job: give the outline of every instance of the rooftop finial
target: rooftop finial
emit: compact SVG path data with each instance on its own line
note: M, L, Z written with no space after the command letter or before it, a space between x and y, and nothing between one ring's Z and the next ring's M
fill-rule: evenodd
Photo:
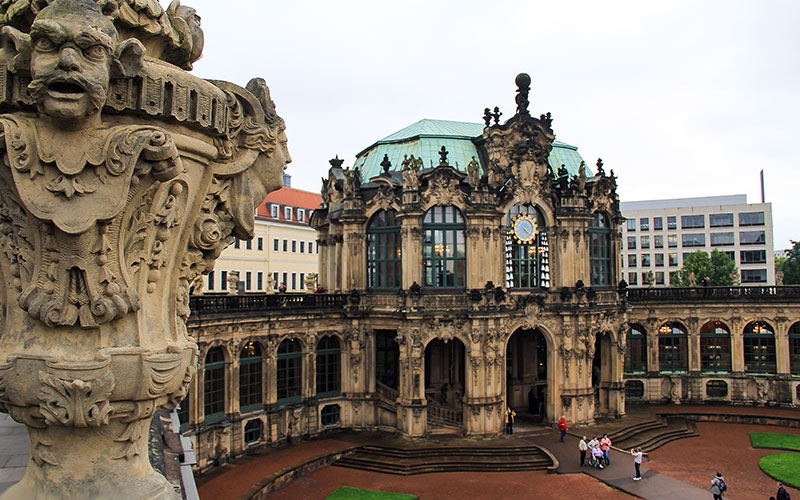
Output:
M515 82L518 88L517 91L516 101L517 105L517 114L525 115L529 115L528 107L529 105L529 95L531 79L529 75L525 73L521 73L516 76Z
M500 116L503 114L500 111L499 107L496 106L492 115L494 119L495 125L499 124L499 122Z
M486 127L489 127L491 123L492 115L492 114L489 108L485 108L483 117L485 124Z
M328 161L333 168L341 168L342 165L344 160L338 158L338 153L335 158Z
M443 144L439 153L440 157L440 161L439 165L442 166L442 165L446 166L449 165L447 158L448 152Z
M391 163L388 157L388 154L385 154L383 160L380 164L383 168L384 173L388 174L391 167Z

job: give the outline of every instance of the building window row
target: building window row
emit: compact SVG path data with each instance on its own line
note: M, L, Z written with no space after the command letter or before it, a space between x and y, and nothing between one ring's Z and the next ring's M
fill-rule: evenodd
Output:
M316 249L313 241L291 239L285 239L273 238L273 252L293 253L310 254L319 253L319 249L317 245Z
M288 206L272 203L274 204L270 204L270 217L274 219L286 220L291 221L309 223L313 211L309 209L307 215L307 209ZM279 217L281 213L283 217ZM284 209L281 211L281 206Z
M739 226L763 226L765 223L765 214L762 210L757 212L743 212L738 214L738 218ZM709 214L708 226L713 228L720 227L734 227L734 213L719 213L717 214ZM685 215L681 216L681 229L689 229L706 228L705 215ZM638 219L639 221L639 231L650 231L650 217L642 217ZM652 217L652 228L657 231L664 230L663 217ZM666 230L677 230L677 216L667 216ZM626 227L629 232L637 231L636 218L627 219Z
M466 284L467 254L465 219L460 210L453 206L434 206L425 213L422 223L422 252L423 286L433 288L464 288ZM507 216L505 255L505 286L512 288L547 288L550 284L550 259L548 238L544 216L536 207L519 205L511 208ZM367 225L366 271L368 289L398 289L402 283L402 251L401 224L394 210L380 210L371 217ZM607 215L598 212L590 223L589 236L592 286L612 286L614 279L610 221ZM514 220L523 221L518 232L512 226Z
M754 321L747 324L743 331L743 342L742 346L745 372L753 374L777 374L776 342L774 330L769 323L762 321ZM699 330L700 342L700 371L708 373L728 373L732 371L732 345L730 330L726 324L720 321L711 321L704 324ZM658 370L663 373L687 372L689 341L686 328L680 322L666 322L658 330ZM624 369L627 374L645 373L648 371L647 360L647 335L644 327L638 324L632 324L628 330ZM790 370L793 375L800 375L800 322L796 322L789 328L789 344Z
M264 356L260 345L256 342L247 342L239 353L239 404L241 414L261 409L264 404ZM273 376L278 404L288 404L300 401L302 397L303 353L300 341L287 339L278 346L276 370ZM222 347L212 347L206 354L204 368L204 402L203 413L206 424L225 419L226 366L225 354ZM316 393L318 397L333 397L341 394L341 343L336 336L323 336L316 346ZM190 402L183 401L179 415L183 424L188 420L188 409ZM252 429L252 435L259 434L264 430Z

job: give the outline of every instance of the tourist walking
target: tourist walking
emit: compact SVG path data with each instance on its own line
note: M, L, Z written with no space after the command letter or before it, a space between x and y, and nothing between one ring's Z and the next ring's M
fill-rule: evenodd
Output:
M581 467L585 465L586 454L589 449L587 438L587 436L583 436L579 442L578 447L580 454L580 465Z
M603 452L606 465L610 465L610 457L609 455L612 443L610 439L607 434L604 434L602 439L600 441L600 447Z
M780 482L777 483L778 489L776 496L776 500L791 500L791 498L789 494L785 489L782 483Z
M506 429L506 433L510 435L513 434L513 427L514 419L517 413L510 407L508 407L505 416Z
M715 476L711 482L711 491L714 500L722 500L724 492L728 489L724 481L724 477L718 471Z
M562 416L558 422L558 427L560 431L560 441L563 442L565 441L565 435L568 429L567 422L565 416L562 415Z
M632 480L638 481L641 480L640 465L641 467L643 453L641 448L635 448L630 451L633 457L635 469L635 475Z

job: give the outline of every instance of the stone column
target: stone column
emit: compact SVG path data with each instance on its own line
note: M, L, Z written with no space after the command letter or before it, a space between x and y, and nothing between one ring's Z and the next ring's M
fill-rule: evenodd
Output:
M203 37L192 8L140 13L155 23L132 27L102 14L91 0L55 0L42 10L18 13L49 29L31 31L20 25L2 27L8 72L1 82L0 103L9 113L1 116L0 217L0 302L5 313L0 329L0 409L28 427L32 454L24 478L1 498L177 498L170 484L149 465L147 432L154 410L173 407L183 399L197 367L197 346L186 334L189 283L212 269L217 255L235 238L252 239L255 208L269 191L280 188L283 169L290 160L283 128L263 80L251 80L248 90L229 83L204 81L185 72L201 54ZM89 37L98 49L89 58L77 52L73 40ZM67 81L72 88L68 96L52 90L49 84ZM172 65L145 58L140 36L146 41L148 56L167 61ZM160 33L144 32L144 25L161 27Z

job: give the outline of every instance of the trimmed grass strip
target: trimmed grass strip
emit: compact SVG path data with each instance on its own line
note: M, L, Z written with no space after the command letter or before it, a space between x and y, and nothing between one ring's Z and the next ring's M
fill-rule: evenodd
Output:
M326 500L416 500L420 497L413 495L360 489L348 487L341 487L336 489L333 493L326 498Z
M759 462L760 468L767 474L777 480L794 487L800 488L800 454L794 453L783 453L779 454L769 455L762 458Z
M752 447L757 448L784 449L787 450L800 451L800 435L777 433L768 433L750 432Z

